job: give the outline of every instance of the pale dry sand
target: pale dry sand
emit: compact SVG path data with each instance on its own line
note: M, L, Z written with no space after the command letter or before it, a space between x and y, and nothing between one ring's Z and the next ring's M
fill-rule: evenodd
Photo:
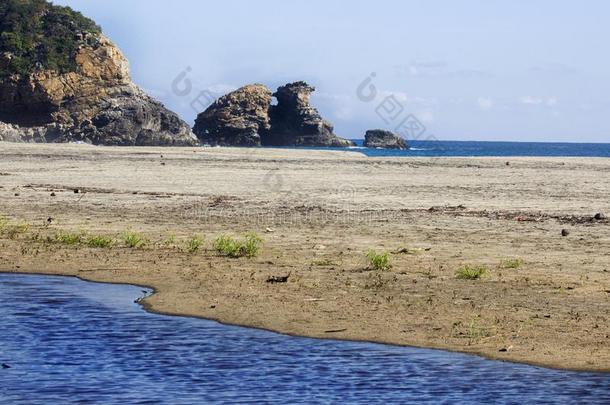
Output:
M0 211L15 223L25 219L33 225L29 231L10 240L6 234L0 239L0 271L74 275L90 280L139 284L155 287L158 293L146 300L146 305L156 312L199 316L225 322L314 337L362 340L437 348L480 354L487 357L570 369L610 371L610 222L590 220L596 212L610 213L610 159L576 158L367 158L356 152L254 149L207 149L115 148L78 145L29 145L0 143ZM62 229L119 236L127 227L143 233L152 241L144 249L134 250L119 246L106 250L45 242ZM228 259L214 254L210 242L221 233L239 234L253 230L265 238L264 252L257 258ZM369 249L396 251L405 248L413 249L408 254L393 254L391 272L369 271L362 253ZM456 280L455 270L465 264L488 266L489 276L479 281ZM187 238L196 233L206 236L206 250L190 255L180 249ZM525 261L518 269L501 268L501 261L516 258ZM267 284L267 277L291 274L286 284ZM177 246L161 243L175 233ZM561 237L562 228L571 231L569 237Z

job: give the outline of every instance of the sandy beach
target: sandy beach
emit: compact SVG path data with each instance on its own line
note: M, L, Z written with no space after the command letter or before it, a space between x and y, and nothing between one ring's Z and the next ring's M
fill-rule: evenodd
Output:
M481 355L490 358L575 370L610 371L610 219L592 217L597 213L610 214L610 158L369 158L357 152L226 148L121 148L80 145L43 145L0 143L0 211L19 232L0 234L0 271L72 275L88 280L145 285L157 289L143 304L158 313L188 315L302 336L369 341L443 349ZM60 232L80 232L117 238L128 229L141 233L149 242L138 250L120 245L104 249L58 243L52 239ZM252 230L265 240L259 257L233 259L220 256L211 248L215 238L223 233L238 236ZM371 249L391 252L392 269L383 272L370 270L363 253ZM463 265L486 266L488 274L480 280L459 280L454 273ZM205 238L204 249L190 254L183 247L194 234ZM287 276L286 283L269 283L270 278Z

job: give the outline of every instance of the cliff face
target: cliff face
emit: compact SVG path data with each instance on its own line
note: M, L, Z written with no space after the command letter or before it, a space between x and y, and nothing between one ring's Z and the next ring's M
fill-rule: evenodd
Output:
M29 38L17 28L13 28L15 36L21 39L19 48L12 46L3 33L0 43L0 119L5 124L0 126L0 140L39 142L58 142L81 141L97 144L114 145L194 145L198 143L188 125L158 102L147 95L131 81L129 74L129 64L118 48L99 31L92 29L82 30L78 28L79 15L66 8L53 6L43 1L33 0L8 0L0 9L5 18L12 18L16 21L9 27L17 27L23 17L42 21L32 29L42 30L41 34L52 32L62 32L61 43L68 49L73 49L72 54L63 54L50 59L47 53L37 54L42 45L36 42L37 36ZM11 6L23 12L15 17L15 10ZM23 4L34 6L22 10ZM55 13L63 17L49 18ZM54 41L46 37L46 43ZM66 34L66 26L71 34Z
M222 97L198 116L194 130L202 143L211 145L240 146L353 146L353 142L337 137L333 132L333 126L321 117L317 110L310 105L310 95L315 89L304 82L296 82L279 88L273 95L277 100L277 105L272 105L272 95L270 90L259 84L245 86Z

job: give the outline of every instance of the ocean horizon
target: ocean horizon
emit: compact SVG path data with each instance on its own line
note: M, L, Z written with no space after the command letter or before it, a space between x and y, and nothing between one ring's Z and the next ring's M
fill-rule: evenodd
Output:
M610 157L610 143L584 143L562 142L534 142L512 141L462 141L448 140L408 141L411 148L407 150L375 149L362 146L364 139L350 139L358 145L348 149L357 151L372 157L389 157L393 156L400 157L404 156L411 157ZM345 150L345 148L332 148L339 150Z

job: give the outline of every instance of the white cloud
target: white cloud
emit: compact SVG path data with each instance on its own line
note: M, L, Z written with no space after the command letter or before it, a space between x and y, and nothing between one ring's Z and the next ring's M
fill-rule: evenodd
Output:
M552 107L557 105L559 100L555 97L547 97L547 98L531 96L523 96L520 100L521 103L527 105L541 105L543 104L549 107Z
M477 101L477 103L480 109L486 111L490 110L494 107L494 103L493 99L486 97L479 97Z
M522 104L531 105L539 105L543 103L543 99L531 96L523 96L520 100Z
M428 124L433 123L435 119L434 114L432 111L428 110L423 110L425 111L418 111L416 115L417 118L423 122Z
M555 106L559 103L558 102L557 98L553 97L549 98L548 98L546 102L546 105L550 107Z

